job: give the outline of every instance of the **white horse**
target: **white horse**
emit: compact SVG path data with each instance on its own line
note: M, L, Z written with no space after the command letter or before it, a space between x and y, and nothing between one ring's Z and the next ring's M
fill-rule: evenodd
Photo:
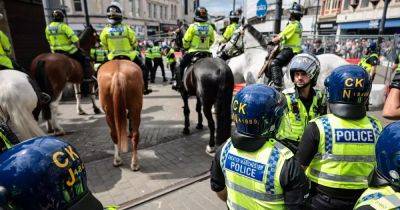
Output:
M39 101L37 95L28 79L28 75L19 71L13 70L0 70L0 120L6 122L11 121L20 136L24 139L28 139L33 137L45 135L41 128L39 127L37 122L34 118L32 113L34 109L38 106Z
M262 37L261 33L251 26L244 27L243 43L244 49L244 53L236 57L231 58L228 63L234 75L235 83L244 83L248 84L259 83L266 83L265 75L258 80L258 74L264 64L266 58L269 54L267 49L265 46L265 41ZM321 70L317 85L317 87L323 87L323 83L325 79L330 73L334 69L339 66L349 64L346 60L334 54L324 54L317 56L320 62L321 66ZM287 74L284 78L286 88L293 86L289 74ZM252 30L252 33L249 32ZM229 47L228 45L225 47Z

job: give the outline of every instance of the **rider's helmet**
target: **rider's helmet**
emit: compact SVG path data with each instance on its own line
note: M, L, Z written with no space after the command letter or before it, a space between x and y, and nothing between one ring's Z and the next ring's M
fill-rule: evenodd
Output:
M239 12L237 11L231 11L230 14L229 19L230 17L230 21L231 23L235 22L233 23L238 23L240 16Z
M102 210L103 206L92 194L88 188L85 168L81 159L75 149L71 145L60 140L54 137L38 137L16 145L0 155L0 185L2 188L0 198L0 207L6 206L12 209L27 209L76 210L80 209L91 210Z
M376 53L377 51L377 44L374 42L372 42L368 45L367 50L367 54Z
M294 2L292 6L289 10L290 14L290 18L292 18L296 20L300 21L301 17L302 19L303 14L302 10L301 5L296 2Z
M232 142L236 148L242 149L248 151L254 151L259 149L269 138L274 137L287 106L285 98L282 93L279 92L273 88L262 84L253 84L245 87L237 93L233 100L232 107L233 113L233 117L236 127L236 131L232 138Z
M195 12L195 15L194 20L197 22L204 22L208 21L208 13L206 8L204 7L198 7Z
M346 65L335 68L332 72L325 80L324 84L325 84L330 111L334 114L338 116L343 118L356 119L360 119L366 115L366 108L365 106L368 101L369 95L371 88L371 83L370 78L368 74L362 67L355 65Z
M65 16L63 10L59 9L55 9L52 13L52 18L54 22L63 22Z
M307 53L301 53L292 58L292 59L288 66L289 71L292 82L294 82L294 73L297 71L302 71L306 73L310 79L310 83L313 88L316 85L319 73L320 73L320 63L318 59L315 55ZM300 88L309 85L307 84L296 84L295 82L295 86Z
M397 188L400 188L400 122L398 121L393 123L392 123L385 127L381 133L377 142L375 150L377 164L376 168L376 172L382 177L388 181L391 185Z
M112 2L110 6L108 6L106 11L107 13L107 20L110 24L115 25L121 23L122 21L123 16L122 15L122 9L121 5L117 2Z

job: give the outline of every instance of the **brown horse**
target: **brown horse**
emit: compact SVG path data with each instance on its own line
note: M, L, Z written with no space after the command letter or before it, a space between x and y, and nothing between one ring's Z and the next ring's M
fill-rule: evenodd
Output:
M129 122L129 128L131 140L133 145L132 150L131 169L135 171L139 170L139 164L137 154L137 148L139 140L139 134L140 118L143 101L143 93L144 83L142 77L142 72L139 66L132 62L127 60L111 60L102 65L98 71L99 97L101 105L106 115L106 120L110 128L111 137L114 143L115 152L113 166L119 166L123 163L120 157L120 150L124 152L128 151L127 121L126 116L128 116Z
M76 100L77 100L77 110L78 114L86 114L81 107L81 102L80 85L83 79L83 69L79 62L65 55L57 53L46 53L38 55L32 62L30 74L37 82L42 91L51 96L51 101L43 106L42 111L43 119L47 121L48 133L53 132L57 135L62 135L66 133L58 123L57 118L57 111L60 98L61 98L62 92L67 83L72 83L74 87ZM83 32L80 37L79 45L84 52L89 52L91 47L93 47L98 39L98 35L90 25ZM102 113L95 103L94 86L92 83L90 88L91 92L91 99L94 111L97 114ZM91 68L91 74L94 74L94 70Z

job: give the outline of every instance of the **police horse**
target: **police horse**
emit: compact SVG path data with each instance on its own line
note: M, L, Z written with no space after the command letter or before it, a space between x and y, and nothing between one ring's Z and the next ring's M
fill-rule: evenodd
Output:
M77 104L77 110L78 114L86 114L81 107L81 100L80 85L83 79L83 69L79 62L65 55L58 53L44 53L37 56L32 62L30 72L31 76L35 79L41 90L51 96L51 101L43 106L42 112L43 118L47 123L47 128L49 133L54 132L55 135L64 135L65 133L63 129L59 124L57 118L57 113L59 102L61 98L63 90L67 83L72 83L74 87ZM94 28L89 25L85 29L80 36L79 47L85 52L89 52L98 40L98 36ZM94 113L97 114L102 113L95 103L94 84L91 84L90 91L91 89L91 97ZM94 69L91 69L91 74L94 74Z

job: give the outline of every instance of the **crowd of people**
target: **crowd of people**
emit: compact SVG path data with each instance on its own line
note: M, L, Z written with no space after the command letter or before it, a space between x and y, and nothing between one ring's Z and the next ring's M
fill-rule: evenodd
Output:
M379 58L375 41L364 39L333 42L319 40L302 42L302 7L295 2L290 9L290 22L281 33L272 39L271 44L280 45L280 51L272 61L267 76L271 81L270 85L256 84L246 86L235 95L232 102L232 117L236 129L230 138L216 150L211 168L211 188L227 205L229 209L356 209L360 210L375 209L400 209L400 122L395 122L384 128L379 120L367 113L369 96ZM104 207L91 193L87 186L85 169L79 156L72 146L53 137L41 137L21 143L5 123L0 123L0 171L4 172L0 178L0 209L76 209L99 210ZM187 67L193 64L193 58L211 57L210 48L215 41L214 30L209 22L206 7L196 8L194 21L182 36L177 47L162 46L160 41L146 42L143 59L133 29L122 22L122 9L116 2L107 7L107 19L109 23L100 34L100 45L91 51L92 60L100 65L108 60L123 59L136 63L143 70L144 94L149 94L148 81L155 83L155 72L159 66L162 70L163 82L167 82L162 57L166 58L176 82L175 89L183 90L182 78ZM53 53L61 53L79 61L85 73L88 61L76 44L78 40L71 28L63 22L64 14L60 9L53 12L53 21L46 29L46 37ZM325 81L325 92L315 88L321 66L316 55L332 51L347 58L361 57L360 65L346 65L335 68ZM400 119L400 55L397 55L393 69L396 73L382 115L392 119ZM239 13L231 13L231 23L223 37L222 43L228 42L238 28ZM283 66L288 67L294 88L283 90ZM175 56L175 49L183 49L184 55L178 68ZM388 52L395 48L385 40L382 49ZM0 55L8 55L9 44L0 48ZM12 68L10 61L5 58L3 68ZM93 82L86 72L84 82Z

